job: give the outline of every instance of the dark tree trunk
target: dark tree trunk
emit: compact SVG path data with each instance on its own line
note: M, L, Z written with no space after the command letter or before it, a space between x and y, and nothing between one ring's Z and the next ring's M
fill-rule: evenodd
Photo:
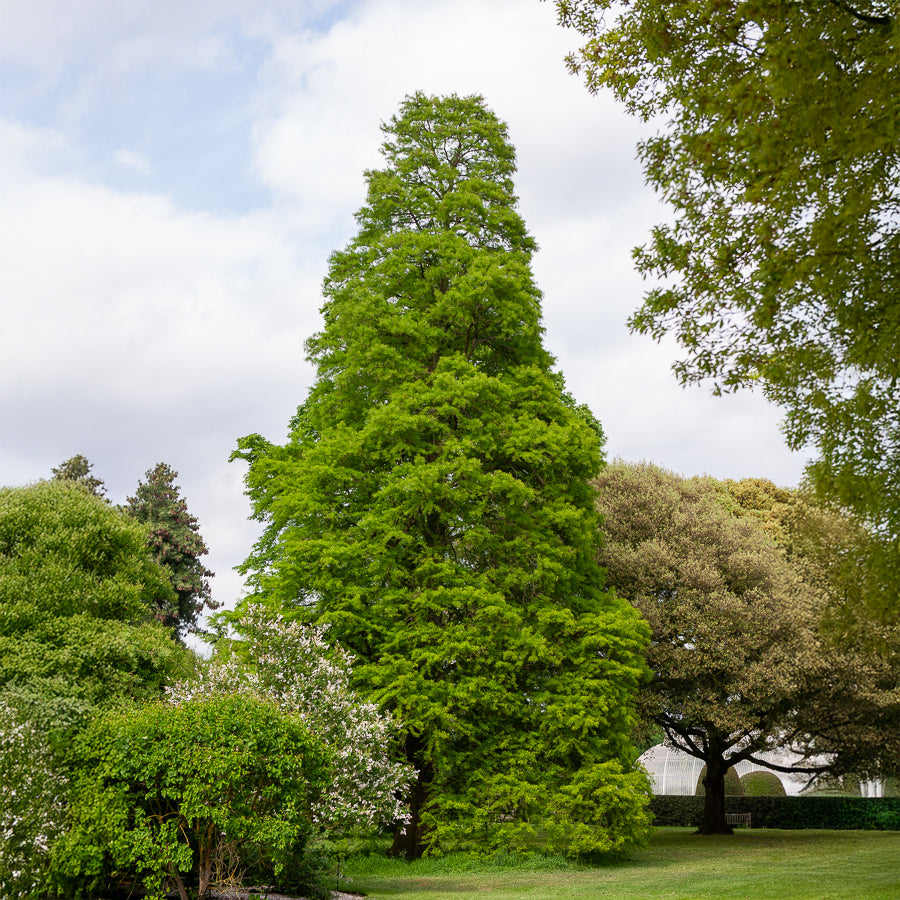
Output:
M410 789L409 800L410 821L396 830L389 854L413 859L420 858L426 849L427 831L421 820L421 815L428 798L428 793L434 770L430 763L424 762L421 758L422 745L420 740L412 736L408 736L406 742L407 758L416 770L417 776Z
M716 834L729 835L733 834L733 828L727 824L725 816L725 775L730 766L726 764L721 755L711 756L707 759L706 772L703 781L705 796L703 818L697 834L710 835Z
M411 818L407 824L398 829L395 833L392 845L389 852L391 855L404 856L410 859L415 859L421 857L425 849L425 830L421 821L421 813L427 797L427 786L423 782L421 773L411 788L409 804Z

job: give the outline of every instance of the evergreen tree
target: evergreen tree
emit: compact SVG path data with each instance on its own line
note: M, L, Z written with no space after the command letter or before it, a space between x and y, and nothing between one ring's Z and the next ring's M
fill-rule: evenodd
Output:
M198 618L204 607L214 609L217 605L211 600L211 592L208 580L214 574L204 567L199 558L209 552L199 532L198 520L190 513L175 481L178 473L163 462L146 472L146 482L140 482L134 497L129 497L125 509L131 517L149 526L148 544L156 557L170 575L175 594L175 603L158 606L156 616L180 636L196 629Z
M91 474L92 464L84 455L79 454L63 462L57 467L51 469L54 481L65 481L78 483L85 487L97 497L105 498L105 486L102 480Z
M394 851L417 856L425 848L477 835L480 844L522 845L537 824L547 829L551 845L573 852L616 849L638 837L646 823L644 778L633 767L631 695L644 673L645 626L630 605L603 590L603 574L596 561L598 523L589 482L602 462L596 421L569 398L542 342L540 299L529 268L535 246L515 208L514 155L505 127L478 97L432 98L416 93L385 127L384 169L367 172L368 197L357 217L360 231L344 251L333 253L325 283L324 328L306 344L318 376L282 447L255 435L240 440L235 456L248 461L247 489L266 531L244 565L254 597L304 621L330 624L330 635L358 654L357 685L404 723L406 755L419 774L409 796L410 821L396 836Z

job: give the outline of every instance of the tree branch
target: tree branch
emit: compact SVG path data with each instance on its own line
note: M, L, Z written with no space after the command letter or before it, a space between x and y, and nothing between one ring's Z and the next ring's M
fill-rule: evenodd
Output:
M829 2L848 13L857 19L870 25L889 26L893 24L893 16L872 16L861 12L853 7L844 0L829 0Z

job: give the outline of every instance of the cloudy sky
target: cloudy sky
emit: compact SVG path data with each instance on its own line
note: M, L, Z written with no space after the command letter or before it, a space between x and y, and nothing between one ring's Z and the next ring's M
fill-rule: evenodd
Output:
M312 380L301 345L319 326L320 286L329 253L348 242L364 192L363 169L379 166L380 123L392 115L407 92L481 94L508 126L518 153L520 210L541 248L533 266L544 295L545 337L577 399L590 405L607 430L609 455L650 460L685 474L764 475L783 485L797 484L805 458L786 451L778 427L779 413L753 394L714 399L705 388L680 389L669 371L676 349L628 333L625 323L647 287L632 270L630 251L666 213L643 183L634 148L642 130L606 97L591 97L562 63L578 36L558 28L552 3L535 0L211 0L0 0L0 484L23 484L49 475L51 467L80 452L90 458L114 501L122 503L146 471L161 460L178 469L180 486L211 550L215 597L230 606L243 589L231 567L244 558L256 534L242 490L242 463L227 463L238 436L256 432L278 441Z

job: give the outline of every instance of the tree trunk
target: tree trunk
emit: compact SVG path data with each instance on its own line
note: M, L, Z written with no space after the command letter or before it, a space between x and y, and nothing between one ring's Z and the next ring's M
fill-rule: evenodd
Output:
M427 830L422 826L421 815L428 798L429 787L434 775L434 769L430 762L425 762L422 757L424 748L421 739L409 734L405 741L407 758L416 770L417 776L410 789L409 800L410 821L396 831L389 854L398 856L402 855L409 859L416 859L421 857L426 847Z
M212 872L213 856L213 851L219 839L218 830L213 823L209 823L199 842L199 854L198 873L199 877L198 894L199 900L203 900L208 890Z
M180 900L189 900L187 892L183 881L177 869L174 865L169 867L169 872L175 883L177 888Z
M396 831L389 854L398 856L402 855L410 859L416 859L421 857L425 849L426 830L421 821L421 813L426 802L428 784L423 778L423 773L419 772L418 776L411 788L409 801L410 815L410 821Z
M703 817L700 827L696 833L706 835L720 834L725 835L733 835L733 828L726 823L725 812L725 775L730 766L726 763L721 755L711 756L706 761L706 774L703 779L705 794Z

